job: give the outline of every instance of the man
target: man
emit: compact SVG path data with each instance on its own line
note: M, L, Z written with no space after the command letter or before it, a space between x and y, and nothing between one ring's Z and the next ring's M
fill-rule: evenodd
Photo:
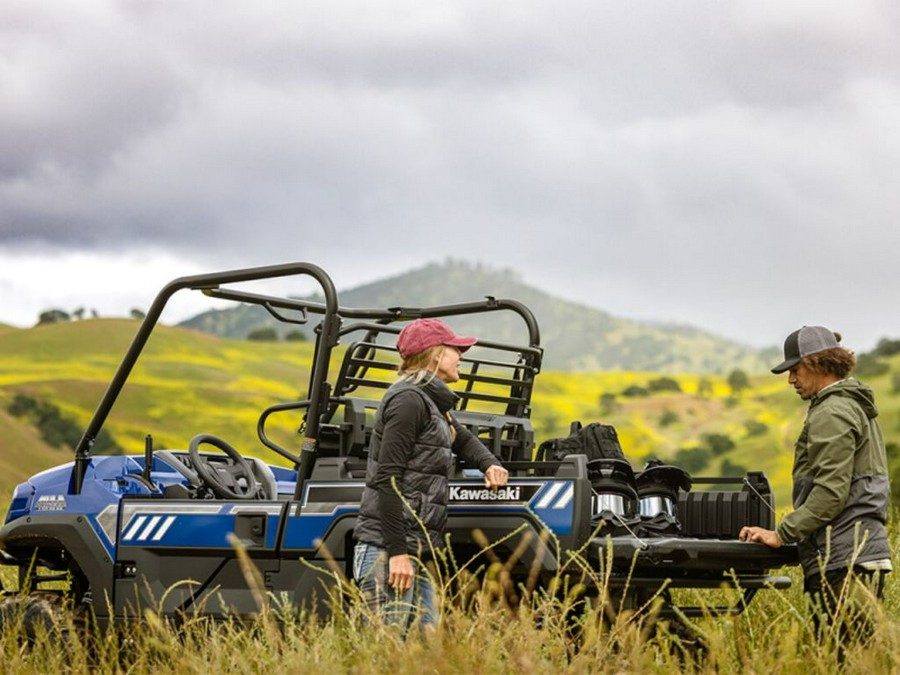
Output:
M787 336L784 345L784 361L772 369L773 373L789 372L788 380L802 400L810 401L802 431L796 442L793 472L793 511L782 519L774 531L758 527L744 527L738 535L744 541L761 542L775 549L786 543L797 543L804 574L804 590L813 600L816 627L823 616L829 624L835 621L840 599L846 599L857 579L866 583L879 599L883 596L883 576L891 570L890 548L885 529L890 493L886 455L872 389L848 376L856 363L855 354L839 345L841 336L822 326L805 326ZM866 618L845 603L840 623L852 626L858 632L868 630Z

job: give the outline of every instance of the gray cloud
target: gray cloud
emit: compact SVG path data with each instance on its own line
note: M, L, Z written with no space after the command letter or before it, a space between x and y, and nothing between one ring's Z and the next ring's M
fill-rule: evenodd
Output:
M898 242L898 205L890 180L900 159L899 7L893 2L563 3L554 6L480 2L416 3L153 2L96 0L75 5L13 0L0 13L0 259L39 245L62 251L162 250L201 266L226 267L317 256L345 275L344 286L450 255L517 269L526 281L625 316L691 322L753 343L774 343L801 322L838 322L849 337L857 329L868 347L881 335L900 335L900 322L880 310L895 303L900 287L891 270Z

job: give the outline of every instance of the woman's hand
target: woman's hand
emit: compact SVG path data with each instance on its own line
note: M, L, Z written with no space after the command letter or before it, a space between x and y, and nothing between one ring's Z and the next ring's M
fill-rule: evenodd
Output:
M492 465L485 471L484 476L485 486L493 490L494 490L507 484L509 472L503 467L499 465Z
M404 593L410 589L412 585L414 574L414 570L410 558L408 554L402 554L389 557L389 569L388 586L395 589L399 593Z

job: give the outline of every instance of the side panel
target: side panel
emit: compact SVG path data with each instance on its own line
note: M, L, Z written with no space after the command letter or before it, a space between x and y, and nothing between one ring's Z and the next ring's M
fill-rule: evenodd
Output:
M117 532L118 545L115 572L115 610L117 616L138 616L145 608L168 614L199 611L216 616L236 613L246 614L257 610L251 581L244 572L238 558L238 549L244 549L257 571L264 590L279 590L269 587L269 579L280 568L275 546L288 503L282 502L167 501L124 500L120 511Z
M117 552L114 574L114 604L116 616L138 616L147 608L167 615L198 612L215 616L252 613L258 610L253 592L259 590L281 596L298 605L316 605L320 610L339 577L352 577L352 535L363 487L362 481L307 481L302 509L297 502L246 502L126 499L122 501L115 530ZM582 535L574 524L581 523L590 504L590 489L574 478L511 479L509 486L495 492L485 489L480 479L451 481L448 529L458 563L480 562L484 539L473 534L477 529L492 545L493 554L506 561L516 550L520 566L538 564L544 572L557 569L557 546L568 548ZM243 548L254 568L249 580L237 553ZM553 536L540 538L545 530Z
M485 489L481 480L456 480L450 484L448 531L458 563L474 557L484 548L484 538L493 545L494 552L502 559L511 555L520 545L524 536L528 538L520 559L522 564L531 566L537 556L541 556L543 570L555 570L557 566L557 544L565 549L587 539L587 529L579 525L586 521L590 525L590 489L586 481L575 479L511 479L508 486L496 491ZM362 482L310 481L306 485L302 510L292 505L286 521L280 556L286 560L302 557L331 560L333 565L347 576L351 576L352 550L352 534L363 488ZM544 530L554 535L541 541L541 534ZM474 534L477 529L484 537Z

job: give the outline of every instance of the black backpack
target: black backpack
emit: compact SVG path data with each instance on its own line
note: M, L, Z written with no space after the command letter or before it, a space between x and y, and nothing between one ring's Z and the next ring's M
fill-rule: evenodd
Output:
M574 422L569 437L549 439L541 443L538 449L537 459L547 461L558 461L571 454L585 454L588 461L599 459L626 459L620 444L616 430L613 426L600 423L590 423L583 427L580 422Z

